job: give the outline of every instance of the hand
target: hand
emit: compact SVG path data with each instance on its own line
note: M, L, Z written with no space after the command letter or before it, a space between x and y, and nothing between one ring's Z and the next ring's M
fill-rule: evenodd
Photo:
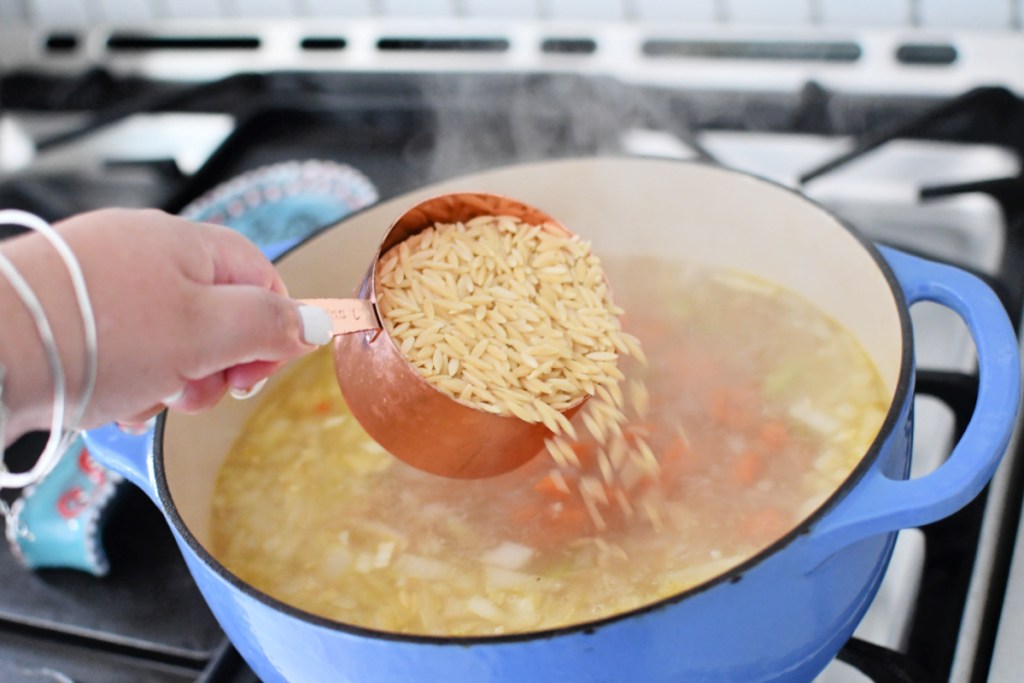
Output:
M330 320L325 313L291 301L277 272L255 245L228 228L192 222L154 210L109 209L78 215L55 226L81 263L96 317L98 332L98 366L96 387L82 426L87 429L110 421L141 422L167 405L191 413L214 405L228 389L248 390L286 362L330 340ZM52 409L52 379L32 320L5 280L0 279L0 362L8 368L4 399L12 414L8 436L48 427ZM67 273L55 250L37 234L5 241L0 247L33 286L53 326L69 382L69 411L73 411L84 380L84 340L79 312Z

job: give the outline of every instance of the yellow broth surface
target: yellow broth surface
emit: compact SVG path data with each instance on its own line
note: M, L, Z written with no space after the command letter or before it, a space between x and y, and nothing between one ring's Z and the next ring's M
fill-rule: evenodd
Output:
M589 621L648 604L712 579L774 542L817 508L849 474L876 436L888 403L887 393L872 363L852 335L797 295L746 275L650 260L605 264L618 302L625 310L624 329L640 338L648 365L626 360L620 400L627 419L620 440L648 445L649 456L607 478L606 453L575 419L579 440L571 444L576 463L558 462L546 451L516 471L496 478L472 481L444 479L415 470L392 457L368 437L348 411L335 382L331 357L325 349L302 361L263 400L224 461L212 499L213 554L240 578L287 604L341 622L387 631L436 635L483 635L531 631Z

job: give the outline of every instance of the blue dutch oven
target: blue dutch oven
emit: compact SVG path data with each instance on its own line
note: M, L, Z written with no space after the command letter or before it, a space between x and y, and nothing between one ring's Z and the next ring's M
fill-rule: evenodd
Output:
M978 494L992 476L1006 448L1019 404L1020 374L1017 340L1000 302L985 284L963 271L872 245L817 205L784 188L747 175L701 164L660 160L600 158L562 160L504 168L445 182L373 207L315 235L283 256L277 263L294 297L345 295L355 288L386 226L409 205L438 193L471 190L505 194L541 207L593 242L595 252L607 260L617 254L695 260L746 271L796 290L853 332L872 359L891 393L891 404L877 438L844 483L794 530L741 565L704 584L641 609L589 623L537 633L473 638L416 637L373 631L327 620L288 606L243 582L207 551L210 498L219 465L255 405L228 400L201 416L163 415L149 434L132 438L108 427L87 434L94 457L140 486L164 513L199 588L234 645L264 681L390 683L423 681L536 683L648 681L808 681L827 665L854 630L876 594L899 529L926 524L952 514ZM946 462L927 475L909 481L915 371L909 305L928 300L952 309L966 323L977 349L980 383L974 416Z

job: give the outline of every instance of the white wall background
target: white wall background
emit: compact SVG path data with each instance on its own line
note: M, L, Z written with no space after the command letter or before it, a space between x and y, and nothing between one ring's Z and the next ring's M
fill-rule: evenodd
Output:
M0 24L7 26L20 24L50 27L77 27L101 22L119 24L165 19L240 18L348 18L389 17L428 18L451 17L580 20L677 21L704 23L796 27L809 26L878 27L895 28L908 27L997 30L1020 29L1024 21L1024 0L0 0Z

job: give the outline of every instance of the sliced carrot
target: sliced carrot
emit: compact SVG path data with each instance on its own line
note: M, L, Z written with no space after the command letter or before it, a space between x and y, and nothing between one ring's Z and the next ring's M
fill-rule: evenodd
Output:
M559 500L571 497L571 491L567 489L551 475L548 475L536 482L533 487L534 490L549 498Z
M759 432L759 438L762 443L769 448L775 450L781 450L788 444L789 438L789 433L785 424L781 421L773 420L765 423L761 428Z
M742 486L747 487L752 486L761 476L763 467L760 453L753 449L748 449L739 455L733 462L731 468L731 472L734 480Z
M669 443L664 452L662 458L662 463L668 463L682 460L688 456L690 451L688 443L681 437L677 437Z
M603 486L605 494L610 502L608 503L611 505L615 505L616 497L622 495L627 495L624 488L621 485L615 484L604 483Z
M583 534L589 519L586 512L578 501L566 501L557 505L546 504L541 507L530 507L529 509L533 514L517 530L519 538L523 543L536 548L547 548L561 544Z
M581 470L589 470L596 466L596 445L592 442L575 442L570 445L580 462Z
M650 475L643 475L627 492L630 498L639 498L660 484L662 477L656 478Z
M686 440L681 437L675 437L664 449L660 458L661 472L661 487L663 492L668 492L675 489L681 479L697 474L702 468L702 464Z
M333 405L331 399L325 399L314 405L313 412L318 415L326 415L333 412Z
M556 513L552 515L551 519L554 523L555 527L570 535L577 533L582 530L588 521L588 516L583 506L566 506Z

